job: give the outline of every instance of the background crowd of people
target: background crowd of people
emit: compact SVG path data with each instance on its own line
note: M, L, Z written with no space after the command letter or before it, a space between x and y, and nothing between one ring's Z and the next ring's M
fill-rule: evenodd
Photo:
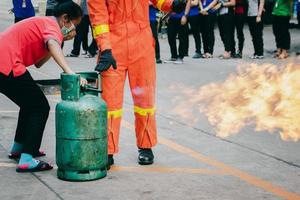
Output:
M152 28L155 38L160 25L165 23L167 26L168 40L172 57L164 62L172 62L176 64L183 64L183 58L187 55L189 44L188 36L190 31L193 35L195 46L195 53L191 58L213 58L215 39L215 26L217 25L222 42L224 46L224 53L218 57L222 59L239 58L243 58L243 52L245 39L244 34L244 24L247 23L249 28L250 34L252 38L253 52L249 57L253 59L264 59L264 47L263 36L264 20L269 13L265 13L266 7L270 7L270 0L265 6L265 0L191 0L191 7L179 14L170 13L159 18L156 18L156 27ZM297 11L299 10L299 2L293 2L292 0L274 0L272 4L272 8L268 8L271 13L272 22L272 26L276 44L276 49L273 56L279 59L284 59L288 57L291 42L289 30L289 22L293 14L293 8L295 3ZM154 24L154 16L159 12L154 7L150 5L150 16L151 24ZM156 59L157 63L161 63L158 49L156 49L157 55ZM179 38L179 47L176 46L176 38ZM160 47L156 38L157 48ZM298 18L300 19L299 13Z
M165 24L167 28L168 41L170 48L171 57L163 62L171 63L182 64L184 57L188 55L189 41L189 33L192 33L195 45L195 53L191 58L213 58L214 53L215 35L215 26L217 25L224 48L224 53L218 57L222 59L242 58L245 38L244 35L244 24L247 22L252 39L253 47L253 54L248 57L254 59L264 59L264 43L263 41L264 15L270 15L265 12L265 0L191 0L191 4L186 7L185 11L179 14L171 13L160 13L150 2L149 15L151 27L156 45L156 62L161 63L158 35L161 26ZM290 43L289 22L293 13L293 7L300 11L300 2L291 0L274 0L270 11L272 18L272 26L276 45L276 49L273 56L279 59L286 59L289 55ZM73 50L65 56L70 57L79 57L81 46L83 50L82 54L87 58L95 57L98 51L96 43L94 39L88 45L88 36L90 28L90 21L88 11L86 4L86 0L79 1L79 3L83 11L84 16L81 22L76 29L77 34L73 43ZM13 0L14 7L12 11L15 15L15 22L34 16L35 12L31 0ZM46 16L53 16L53 8L57 4L57 0L47 0ZM300 12L297 12L297 17L300 21ZM176 42L178 38L179 44L177 48Z

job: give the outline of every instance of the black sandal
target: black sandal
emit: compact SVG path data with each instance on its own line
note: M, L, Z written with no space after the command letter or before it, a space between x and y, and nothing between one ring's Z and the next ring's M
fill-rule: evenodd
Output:
M27 168L28 169L24 168L19 168L19 166L16 170L16 172L20 173L33 172L45 171L53 169L53 168L54 167L49 164L43 161L39 161L38 165L34 168L29 169Z

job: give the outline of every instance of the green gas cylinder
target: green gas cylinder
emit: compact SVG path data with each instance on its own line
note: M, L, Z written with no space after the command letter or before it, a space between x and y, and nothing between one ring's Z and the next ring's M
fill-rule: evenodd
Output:
M66 73L61 74L61 102L57 104L56 109L56 161L58 168L57 173L58 179L73 181L85 181L99 179L105 177L107 172L106 168L107 164L107 107L105 103L101 98L97 89L92 89L91 87L81 88L80 85L80 75L87 79L97 79L98 75L99 74L91 72L92 73L85 73L72 75L64 74Z

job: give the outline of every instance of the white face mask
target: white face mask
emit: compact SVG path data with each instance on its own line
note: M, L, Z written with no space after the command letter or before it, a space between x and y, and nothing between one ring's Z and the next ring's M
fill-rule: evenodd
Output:
M61 31L63 35L64 36L68 35L68 34L74 30L75 30L75 25L71 22L70 21L71 25L68 29L66 26L63 26L61 29Z

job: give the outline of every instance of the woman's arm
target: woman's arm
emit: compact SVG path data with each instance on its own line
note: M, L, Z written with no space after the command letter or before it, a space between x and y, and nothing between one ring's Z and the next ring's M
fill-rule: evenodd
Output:
M235 0L231 0L228 2L223 3L223 6L226 7L231 7L235 6L236 1Z
M265 0L260 0L258 11L258 14L256 18L256 22L259 23L261 22L261 18L263 10L264 10L264 6Z
M207 11L211 9L217 4L217 0L213 0L205 9Z
M68 65L66 61L62 50L60 45L56 40L52 39L50 39L47 43L50 54L56 62L61 68L65 73L70 74L75 74ZM84 86L85 85L87 84L87 80L81 77L80 78L80 85Z
M265 0L261 0L259 1L260 3L259 2L258 16L260 16L261 18L262 14L262 13L264 9Z
M187 22L187 17L190 11L191 5L191 0L187 0L186 6L185 9L184 14L181 19L181 25L185 25Z
M58 65L59 65L64 72L70 74L74 74L74 73L69 67L66 61L63 53L61 47L57 41L53 39L50 39L47 43L50 54Z

